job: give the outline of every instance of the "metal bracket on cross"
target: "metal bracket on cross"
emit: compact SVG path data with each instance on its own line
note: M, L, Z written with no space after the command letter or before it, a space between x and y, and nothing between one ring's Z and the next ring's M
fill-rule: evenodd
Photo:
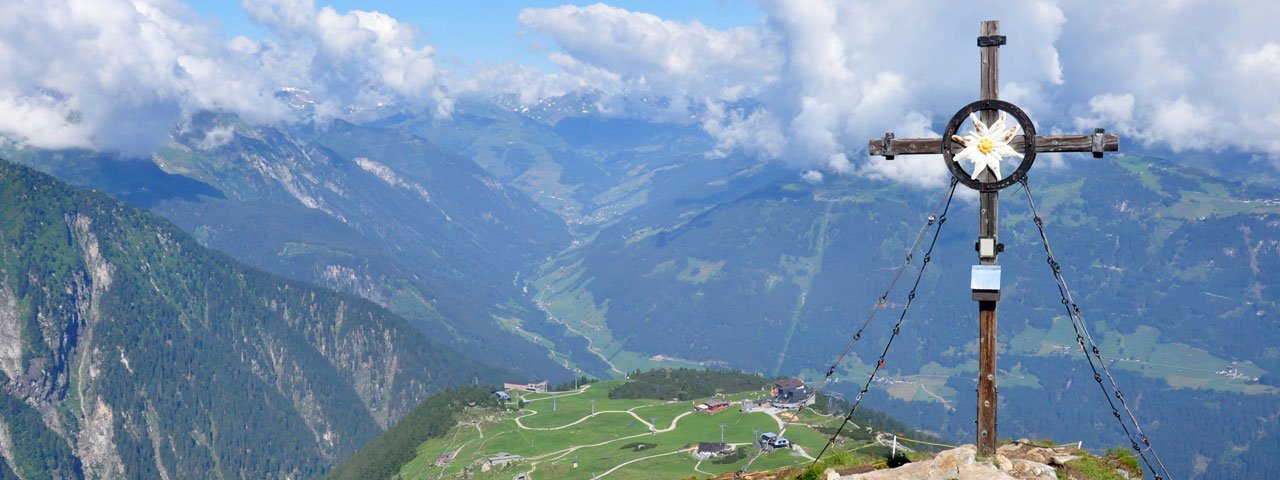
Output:
M986 35L977 37L977 47L986 47L1001 46L1007 44L1007 37L1003 35Z

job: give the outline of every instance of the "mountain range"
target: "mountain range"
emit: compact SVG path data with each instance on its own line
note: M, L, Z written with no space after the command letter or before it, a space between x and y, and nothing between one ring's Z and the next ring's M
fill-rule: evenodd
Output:
M656 123L584 112L590 98L573 94L527 109L502 101L461 103L448 120L399 113L361 124L253 125L226 114L201 114L174 130L167 145L144 160L86 151L43 151L8 145L5 155L83 188L97 189L168 218L200 244L275 274L357 295L404 318L425 336L525 379L565 379L578 372L606 378L658 366L732 367L775 375L820 377L864 318L944 192L943 187L922 188L856 175L806 182L793 165L734 155L709 159L715 145L692 118L688 123ZM1274 168L1223 154L1209 158L1126 147L1124 154L1096 160L1073 156L1042 159L1029 177L1049 238L1103 353L1150 434L1181 478L1212 470L1240 478L1280 474L1280 463L1268 458L1280 442L1276 303L1275 283L1280 269L1280 190ZM1078 354L1022 190L1002 192L1003 297L1000 308L1001 436L1040 436L1084 441L1099 448L1126 443ZM951 440L971 437L976 348L975 307L966 290L977 218L975 196L961 191L955 200L915 300L868 401L902 420ZM833 393L855 394L876 360L907 293L898 289L837 371Z

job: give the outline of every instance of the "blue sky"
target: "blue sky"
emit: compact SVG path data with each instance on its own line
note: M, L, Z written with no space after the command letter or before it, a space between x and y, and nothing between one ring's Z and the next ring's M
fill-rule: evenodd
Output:
M923 185L942 183L948 174L940 161L921 157L892 162L868 162L865 141L890 130L901 136L933 136L956 109L977 97L977 29L981 20L998 19L1009 43L1001 48L1001 97L1027 110L1043 132L1081 132L1101 126L1124 136L1126 144L1183 152L1235 151L1251 159L1280 165L1280 38L1273 21L1280 16L1280 3L1245 0L977 0L960 4L939 0L703 0L652 2L567 3L558 1L496 2L269 0L48 0L7 3L0 29L0 139L43 148L93 148L145 155L188 117L203 110L234 113L250 123L322 122L401 111L447 119L464 102L514 94L524 104L580 91L599 92L598 114L688 124L704 130L716 143L706 156L749 155L792 162L810 172L892 178ZM277 94L304 91L311 108L300 109Z
M546 60L547 41L521 25L517 19L519 12L526 8L543 8L569 4L585 6L596 2L574 2L546 0L516 2L508 1L452 1L364 0L320 1L316 6L330 6L341 12L357 9L381 12L416 26L423 33L418 46L429 44L437 48L443 62L464 69L473 61L510 62L551 67ZM640 1L628 0L607 2L624 9L651 13L663 18L687 22L697 21L709 27L723 30L739 26L753 26L761 22L762 14L752 0L682 0ZM266 30L254 24L236 0L192 0L187 3L197 13L220 24L227 39L239 35L255 39L262 37Z

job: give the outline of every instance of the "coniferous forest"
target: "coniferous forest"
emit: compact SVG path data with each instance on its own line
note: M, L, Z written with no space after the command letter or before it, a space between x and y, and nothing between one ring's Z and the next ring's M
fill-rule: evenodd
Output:
M362 447L324 478L331 480L355 480L393 477L405 463L414 458L417 446L428 439L442 435L455 425L457 415L465 408L500 408L488 387L470 386L450 389L436 393L418 405L397 423L383 434Z
M637 399L644 398L666 400L686 400L710 396L720 393L735 393L766 389L768 380L759 374L743 372L732 372L681 368L631 372L625 384L610 391L609 398L626 399Z
M123 477L128 478L192 478L215 474L240 478L316 477L390 425L431 392L449 385L495 381L504 375L422 336L402 319L365 300L267 274L199 246L171 223L96 192L79 192L41 173L0 161L0 266L0 311L17 330L4 332L0 369L16 390L0 397L0 415L13 441L13 462L5 467L25 478Z

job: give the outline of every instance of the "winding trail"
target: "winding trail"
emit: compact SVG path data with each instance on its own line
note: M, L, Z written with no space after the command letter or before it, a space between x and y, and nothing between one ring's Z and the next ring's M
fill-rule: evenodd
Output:
M686 452L689 449L685 448L671 452L663 453L635 459L619 464L608 470L591 478L595 480L606 476L615 471L627 465L649 459ZM704 471L700 469L703 459L699 459L695 465L694 470L699 473L715 476L715 473ZM736 448L751 445L750 443L728 443ZM810 460L814 459L802 450L798 452L804 457Z
M695 465L694 466L694 471L704 474L709 475L715 475L710 472L707 472L700 469L701 464L704 460L700 458L699 458ZM606 474L608 473L607 471Z
M612 371L625 376L625 372L617 368L603 352L594 346L594 341L592 337L583 333L572 326L567 322L552 314L545 299L546 295L546 290L540 290L533 299L538 309L544 313L550 320L563 326L569 331L587 340L587 350L601 359Z
M592 448L673 431L677 428L682 419L697 412L685 411L673 417L668 425L663 428L659 428L636 413L635 410L656 405L641 405L625 410L605 410L586 415L567 424L553 427L532 427L524 425L523 420L540 412L523 408L523 414L513 419L519 429L533 431L554 431L578 425L598 415L611 414L628 414L641 424L648 426L648 431L585 445L577 445L535 456L528 457L529 469L523 473L532 479L540 463L558 461L581 449ZM592 477L593 480L607 476L626 466L645 460L688 452L688 448L682 448L678 450L636 458L616 465L604 472ZM787 424L775 411L765 411L776 423L780 434L784 432ZM812 461L813 457L798 445L793 445L791 449L794 454ZM700 469L702 461L700 460L692 467L695 472L707 475L712 474ZM568 393L560 396L578 395L591 386L587 385L572 393ZM553 397L549 396L528 401L526 402L543 401ZM750 445L745 442L734 446Z
M674 451L635 459L621 463L606 471L596 476L592 477L592 480L596 480L608 475L619 469L628 465L634 463L644 460L665 456L683 453L687 451L686 448Z
M606 363L610 368L614 372L625 375L625 373L619 369L598 349L593 344L593 339L589 336L569 325L568 322L562 321L553 316L551 318L562 325L571 332L587 340L587 350L593 353Z
M939 400L947 410L951 410L954 411L955 409L946 399L928 389L924 383L918 383L921 390L931 396Z
M583 385L577 390L570 393L563 393L555 392L545 397L530 400L526 400L526 404L531 403L538 401L542 401L549 400L553 398L558 398L582 394L592 386L590 385Z
M478 421L472 424L476 429L478 433L480 439L484 439L484 432L481 425L481 422Z
M802 457L812 461L816 459L806 452L803 447L793 444L791 448L794 452L798 454Z
M775 420L780 434L785 431L786 423L783 419L778 416L776 412L771 409L763 411L768 415Z
M578 445L528 458L530 462L530 470L524 473L531 478L539 463L546 461L553 461L558 460L580 449L596 447L633 439L650 436L655 434L669 432L675 429L682 418L695 412L685 412L673 418L669 426L662 429L655 429L654 425L644 420L630 410L620 411L597 412L596 416L603 413L626 413L631 415L641 422L650 427L648 432L622 437L586 445ZM572 423L558 427L542 428L525 427L520 420L538 412L530 410L530 413L517 418L516 423L519 428L527 430L556 430L580 423L595 415L588 415ZM599 478L631 463L641 460L684 452L686 448L676 451L635 459L618 465L594 478Z
M609 410L599 411L594 414L590 414L568 424L555 427L530 427L526 426L522 423L522 419L539 413L534 410L526 410L530 413L521 416L514 419L518 427L525 430L540 431L549 431L558 430L576 425L599 415L610 413L629 414L638 421L648 426L651 431L656 427L645 420L635 413L629 410ZM685 412L682 416L693 412ZM662 431L669 431L670 429Z

